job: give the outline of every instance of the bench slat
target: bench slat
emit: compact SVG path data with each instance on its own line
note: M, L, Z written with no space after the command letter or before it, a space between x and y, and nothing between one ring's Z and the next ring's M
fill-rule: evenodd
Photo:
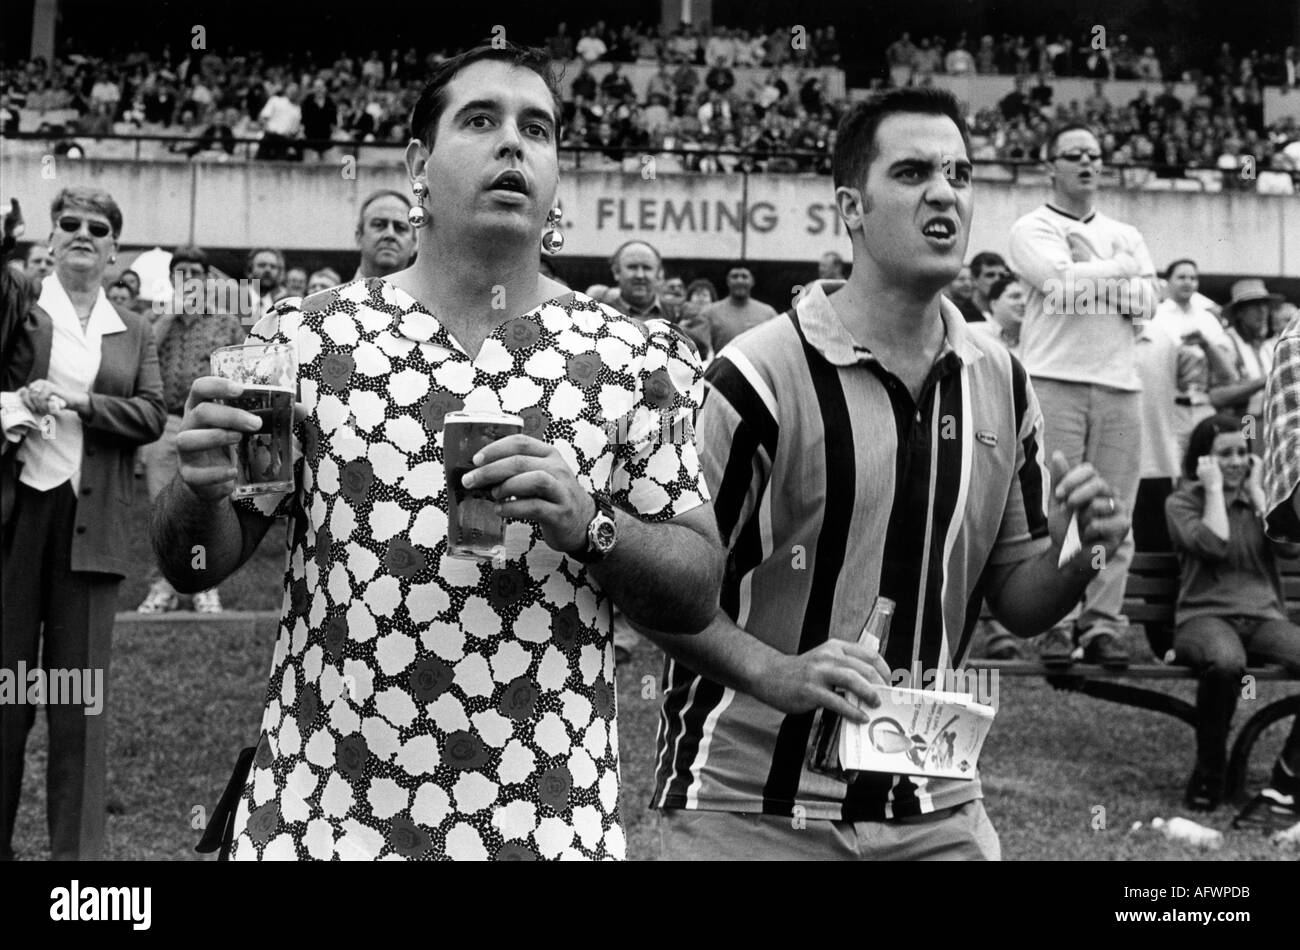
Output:
M1199 675L1189 667L1178 665L1133 665L1123 670L1111 670L1098 665L1078 663L1067 666L1047 666L1036 661L1019 660L970 659L965 666L973 668L995 670L1001 675L1020 676L1076 677L1095 679L1196 679ZM1289 674L1282 666L1249 667L1245 672L1257 681L1293 681L1299 679Z

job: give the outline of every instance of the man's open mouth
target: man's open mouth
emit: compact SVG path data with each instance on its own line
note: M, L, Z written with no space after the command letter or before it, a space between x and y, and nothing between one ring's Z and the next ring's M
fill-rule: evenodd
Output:
M527 195L528 191L527 183L522 173L515 170L507 170L498 175L489 186L489 190L502 190Z
M956 236L957 230L956 224L949 219L941 218L933 218L923 226L922 231L925 236L937 240L948 240Z

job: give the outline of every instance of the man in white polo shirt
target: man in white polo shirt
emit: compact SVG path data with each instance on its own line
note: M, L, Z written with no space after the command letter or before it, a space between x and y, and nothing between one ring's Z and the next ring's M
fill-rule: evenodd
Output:
M1031 376L1045 417L1047 450L1063 452L1071 466L1089 461L1129 511L1135 502L1140 473L1141 385L1135 365L1135 321L1151 317L1156 301L1155 268L1144 240L1135 227L1101 215L1094 206L1100 176L1101 148L1094 133L1085 126L1062 127L1048 142L1048 158L1053 184L1053 199L1016 221L1010 235L1012 265L1031 288L1021 338L1021 359ZM1121 613L1127 571L1134 546L1130 535L1089 585L1075 623L1086 661L1123 668L1129 659L1119 635L1126 623ZM1075 644L1059 626L1042 646L1045 661L1068 661Z

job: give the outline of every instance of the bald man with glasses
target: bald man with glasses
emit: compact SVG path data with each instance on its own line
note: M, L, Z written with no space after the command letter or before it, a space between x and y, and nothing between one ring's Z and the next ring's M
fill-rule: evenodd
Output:
M1046 452L1062 451L1071 467L1087 461L1114 490L1125 510L1132 510L1140 481L1141 391L1135 352L1136 323L1151 318L1158 300L1155 267L1142 235L1135 227L1105 216L1095 209L1103 154L1097 136L1087 126L1076 125L1060 128L1048 142L1048 161L1053 187L1052 200L1017 220L1010 234L1010 264L1031 288L1021 335L1021 360L1031 376L1046 422ZM1131 533L1088 586L1080 608L1051 630L1041 646L1043 662L1067 664L1076 655L1075 636L1086 661L1122 669L1129 661L1122 634L1128 623L1121 612L1133 543Z

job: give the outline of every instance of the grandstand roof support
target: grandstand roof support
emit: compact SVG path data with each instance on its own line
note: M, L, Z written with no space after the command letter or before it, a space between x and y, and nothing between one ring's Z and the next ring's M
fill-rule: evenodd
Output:
M55 54L56 32L59 8L59 0L33 0L30 58L43 57L47 63L52 61Z

